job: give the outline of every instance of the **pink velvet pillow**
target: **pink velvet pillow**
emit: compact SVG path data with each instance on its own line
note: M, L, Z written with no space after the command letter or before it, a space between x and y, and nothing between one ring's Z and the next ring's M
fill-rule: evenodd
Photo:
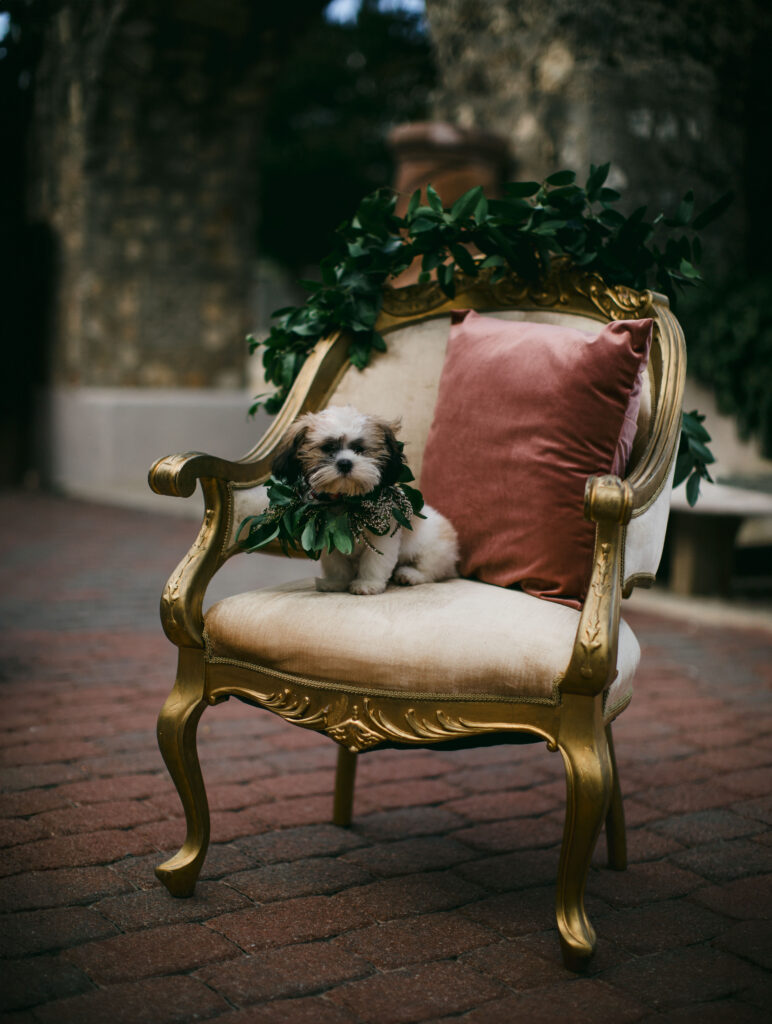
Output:
M617 454L630 400L640 388L639 372L646 365L652 330L652 320L610 322L594 337L572 328L537 323L508 321L465 311L454 313L432 426L427 441L420 484L426 500L450 519L460 536L461 574L502 586L518 584L528 593L578 607L587 593L594 541L594 526L583 518L584 487L589 474L608 473L623 456Z

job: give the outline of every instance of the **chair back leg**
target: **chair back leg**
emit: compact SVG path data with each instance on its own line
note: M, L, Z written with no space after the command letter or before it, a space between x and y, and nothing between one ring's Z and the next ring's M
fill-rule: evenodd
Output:
M203 698L204 686L204 668L203 651L180 647L177 680L159 715L157 731L159 747L182 803L186 819L187 831L185 842L179 851L170 859L156 868L156 875L174 897L191 897L208 848L210 829L208 804L197 752L196 739L197 726L203 712L208 705Z
M605 825L608 861L609 868L616 870L625 870L627 866L626 830L623 805L618 770L615 757L611 723L605 729L612 773L612 787L608 813L606 819Z
M333 812L333 821L335 825L347 827L351 824L352 816L357 760L357 753L350 751L347 747L339 746L336 773Z

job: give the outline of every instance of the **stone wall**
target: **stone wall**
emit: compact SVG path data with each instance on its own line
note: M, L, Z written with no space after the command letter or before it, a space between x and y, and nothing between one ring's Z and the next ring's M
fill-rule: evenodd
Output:
M295 23L322 6L321 0L306 0L290 10L239 0L172 0L159 5L151 0L76 0L52 4L35 81L30 216L49 229L54 258L48 298L53 307L50 380L57 387L240 387L245 381L245 335L249 328L249 292L255 256L256 184L255 155L264 96Z
M428 20L437 51L441 83L434 100L434 115L463 127L475 127L498 132L511 144L517 178L539 179L557 168L570 167L584 173L591 163L613 162L611 185L622 188L629 208L641 205L672 211L687 188L693 187L703 205L730 187L740 192L751 173L749 154L758 131L754 113L759 61L768 59L757 45L763 6L755 0L645 0L553 0L549 4L536 0L427 0ZM721 241L713 255L717 262L729 267L748 246L746 215L741 198L716 230Z

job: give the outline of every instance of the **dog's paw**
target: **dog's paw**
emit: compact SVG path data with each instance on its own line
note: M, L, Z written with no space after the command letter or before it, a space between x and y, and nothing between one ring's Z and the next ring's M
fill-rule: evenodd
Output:
M394 574L394 581L401 586L415 586L428 582L427 577L414 566L404 565L398 567Z
M322 577L318 577L315 581L316 590L320 592L345 592L348 588L348 583L344 580Z
M385 591L386 587L385 583L375 580L354 579L349 585L348 589L350 593L360 595L372 595L381 593Z

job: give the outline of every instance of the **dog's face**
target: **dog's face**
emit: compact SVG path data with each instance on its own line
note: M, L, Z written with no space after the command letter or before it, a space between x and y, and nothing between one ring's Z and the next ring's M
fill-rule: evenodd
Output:
M286 444L274 463L273 471L276 476L293 481L302 476L316 493L358 496L367 494L380 484L393 484L398 479L403 462L400 446L395 437L396 425L361 413L349 406L328 408L318 413L307 413L293 425Z

